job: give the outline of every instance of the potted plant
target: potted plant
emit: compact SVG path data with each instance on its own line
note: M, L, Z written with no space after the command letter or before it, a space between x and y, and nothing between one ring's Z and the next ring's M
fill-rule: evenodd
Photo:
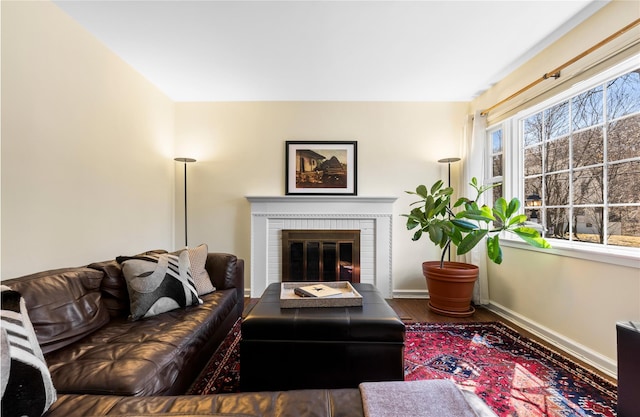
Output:
M415 191L406 191L421 198L410 205L415 206L409 214L403 214L407 219L407 230L415 230L412 240L416 241L426 234L432 242L442 249L441 261L428 261L423 263L423 272L426 278L430 297L429 306L432 311L449 316L467 317L473 314L474 310L471 304L472 293L478 274L478 266L466 263L445 261L445 255L453 243L457 248L456 255L463 255L471 250L482 241L486 241L488 258L496 264L502 263L502 251L499 240L501 232L513 233L532 246L540 248L551 247L535 228L526 225L526 215L518 213L520 202L516 197L507 202L503 197L497 199L492 207L485 205L480 206L477 202L483 193L499 184L479 185L475 176L470 183L471 187L477 191L474 200L461 196L452 207L461 209L455 214L450 205L453 188L444 186L442 180L436 181L430 189L420 184Z

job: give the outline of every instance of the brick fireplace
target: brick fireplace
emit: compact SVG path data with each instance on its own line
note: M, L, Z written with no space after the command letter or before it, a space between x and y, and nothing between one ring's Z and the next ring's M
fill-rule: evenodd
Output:
M259 297L269 284L282 281L283 272L282 261L282 230L356 230L360 231L359 272L360 282L374 284L384 297L390 298L392 294L391 259L392 223L394 197L313 196L279 196L277 197L246 197L251 204L251 256L250 269L251 297Z

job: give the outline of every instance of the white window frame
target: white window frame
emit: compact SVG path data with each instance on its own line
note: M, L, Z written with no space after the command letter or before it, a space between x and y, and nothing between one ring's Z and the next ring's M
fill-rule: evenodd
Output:
M640 55L636 55L630 59L603 72L586 81L580 82L563 92L543 102L517 113L510 118L487 128L487 146L491 146L490 139L491 132L501 128L503 132L503 189L504 197L508 200L513 197L517 197L524 202L523 141L519 136L520 128L519 124L528 117L607 81L637 68L640 60ZM640 269L640 248L633 248L563 240L559 239L548 239L552 249L540 249L532 247L506 233L501 240L505 247L513 247L558 255L626 266ZM487 160L491 160L492 151L488 149L486 153ZM489 173L487 173L487 181L490 181ZM524 212L523 206L520 212Z
M504 168L505 157L504 159L505 145L505 134L504 129L502 125L496 125L491 128L487 129L486 143L487 155L487 162L485 165L485 183L489 184L498 183L502 183L504 180L505 166ZM502 130L502 146L500 154L502 155L502 175L498 176L493 176L493 157L497 154L493 152L493 141L492 134L499 130Z

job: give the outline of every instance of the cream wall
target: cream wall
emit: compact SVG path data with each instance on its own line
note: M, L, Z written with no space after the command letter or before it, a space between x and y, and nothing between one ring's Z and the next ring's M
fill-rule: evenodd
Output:
M436 160L450 156L459 156L468 103L286 102L254 102L250 103L177 103L176 108L176 143L178 154L197 158L198 162L188 166L189 216L189 245L207 242L210 249L235 253L247 260L246 287L250 281L250 206L245 196L280 196L285 194L285 140L358 140L358 196L398 196L394 207L392 272L394 292L401 295L425 295L426 285L421 272L421 261L437 258L437 251L425 241L413 242L400 214L408 212L409 203L414 200L403 190L414 190L419 183L431 183L446 176L445 167ZM183 244L182 219L181 213L177 215L176 245ZM179 183L175 204L182 204L182 189Z
M490 298L493 307L510 318L584 357L588 360L615 375L616 351L615 322L622 320L640 321L640 261L637 268L507 247L504 251L504 263L499 266L491 265L489 271ZM613 1L591 18L484 94L472 106L477 110L485 109L565 62L640 17L640 9L637 1ZM635 30L628 38L640 38L640 30ZM596 53L604 56L611 44ZM504 107L518 103L517 99ZM499 107L498 113L505 109Z
M174 105L168 98L107 49L52 3L2 1L2 67L1 220L2 278L6 279L46 269L80 265L152 248L167 247L173 244L173 198L174 194L173 131Z
M394 294L401 296L423 296L426 288L420 269L421 260L437 258L437 251L425 242L412 242L401 215L413 199L402 192L446 176L446 167L436 162L440 158L461 155L461 139L469 103L359 103L355 102L173 103L51 3L2 1L2 78L1 221L2 279L42 270L80 264L156 247L182 247L182 165L172 162L173 156L190 156L199 160L189 166L189 244L206 242L211 250L232 252L250 262L248 195L284 195L284 141L289 140L357 140L359 145L358 194L362 196L396 196L393 232L393 266ZM488 270L493 308L615 373L615 320L640 320L640 274L638 269L504 247L505 262ZM637 1L614 1L564 38L505 79L473 103L474 110L486 108L638 17ZM459 167L453 166L455 184Z
M596 365L607 370L615 375L616 349L615 322L625 320L640 321L640 269L513 248L504 248L504 262L501 266L489 265L489 288L492 307L508 317L587 359Z

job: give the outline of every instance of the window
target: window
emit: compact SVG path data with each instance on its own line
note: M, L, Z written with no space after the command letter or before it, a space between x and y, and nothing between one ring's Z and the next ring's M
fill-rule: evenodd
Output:
M504 152L503 143L503 127L495 127L497 128L490 129L487 136L488 140L487 149L489 149L489 163L487 164L487 168L485 184L489 184L498 183L502 184L503 180L503 171L504 167L503 162L503 156ZM503 196L503 186L500 185L492 189L492 202Z
M570 93L514 118L511 122L518 136L510 139L519 144L518 151L521 164L515 164L514 172L504 174L519 180L520 194L529 221L539 223L546 237L578 244L640 248L640 70L636 65L605 79L594 81L579 91ZM502 130L494 128L488 131L488 137L493 138ZM492 155L498 154L492 145Z

